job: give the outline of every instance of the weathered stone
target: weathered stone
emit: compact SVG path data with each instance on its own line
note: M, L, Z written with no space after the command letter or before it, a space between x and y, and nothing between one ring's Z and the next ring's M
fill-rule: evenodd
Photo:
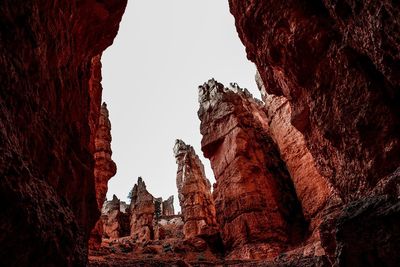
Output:
M202 150L205 156L210 159L216 180L213 194L217 212L217 218L222 230L222 238L231 257L240 258L271 258L276 256L291 244L295 244L301 241L305 232L305 224L300 205L297 199L290 176L275 144L268 133L266 116L263 109L263 103L254 99L248 91L240 89L235 83L231 91L213 79L199 87L199 96L200 108L198 114L201 121L202 145Z
M166 200L162 202L162 215L165 216L170 216L175 215L174 208L174 203L173 205L174 200L174 196L172 195Z
M203 227L212 226L216 226L215 208L211 193L211 186L209 180L205 177L204 167L192 146L186 144L181 140L176 140L174 148L174 153L178 166L176 182L177 184L179 200L184 220L184 224L183 231L186 238L194 237L200 234Z
M384 177L400 166L400 92L400 39L393 36L399 36L400 19L400 8L392 1L376 1L360 2L348 0L338 1L325 0L318 3L314 1L285 1L275 0L266 2L254 0L246 1L230 0L230 9L236 20L236 27L240 37L246 48L248 58L255 63L268 93L285 96L289 100L291 108L291 122L304 136L308 147L321 174L329 180L345 202L362 197Z
M130 207L131 219L130 223L131 227L130 235L139 242L143 242L155 239L154 238L154 222L155 210L154 197L147 191L146 186L144 182L140 176L137 182L134 186L132 190L131 201Z
M103 226L103 231L102 236L105 238L112 238L114 239L130 235L130 218L129 213L121 211L121 203L119 199L114 195L112 201L106 201L103 206L101 219Z
M95 152L94 156L95 162L94 172L95 180L96 197L97 201L98 209L101 210L106 197L108 186L108 180L116 174L116 165L111 158L112 153L111 148L111 124L109 120L109 114L106 103L103 103L100 111L100 116L95 139ZM89 244L89 249L99 249L101 244L101 239L103 235L102 219L99 219L96 224L90 235ZM115 213L113 217L118 216ZM118 209L119 211L119 204Z
M270 135L277 145L281 156L285 162L296 190L296 194L301 204L305 219L309 222L311 231L314 231L321 221L321 211L325 208L328 203L333 204L337 204L341 201L337 193L325 177L321 176L316 168L314 160L307 147L303 135L290 123L291 115L291 111L289 101L283 96L276 96L268 94L257 71L256 81L262 96L266 117L267 128Z
M8 203L0 210L0 231L4 234L0 238L0 262L2 266L86 266L87 257L87 242L90 232L99 216L97 207L94 180L94 140L100 112L101 90L98 79L91 71L99 61L102 51L111 44L116 34L127 0L98 1L84 0L78 4L72 1L15 1L5 0L0 3L0 63L1 67L0 72L0 203Z

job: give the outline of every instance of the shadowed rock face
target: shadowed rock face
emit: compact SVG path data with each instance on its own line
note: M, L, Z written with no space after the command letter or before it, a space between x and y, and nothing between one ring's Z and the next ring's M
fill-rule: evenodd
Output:
M85 0L78 3L71 1L11 1L5 0L0 3L0 63L1 67L0 74L1 87L0 94L0 194L2 203L9 203L0 212L1 220L0 229L3 234L0 238L0 263L4 266L85 266L87 245L87 238L99 215L97 207L94 183L94 141L100 110L101 88L97 71L91 71L99 65L100 53L111 44L116 34L127 0L111 0L103 1Z
M153 196L147 191L146 186L144 182L140 176L137 182L134 186L132 191L132 195L130 207L131 219L130 221L131 229L130 235L139 242L143 242L155 239L154 238L154 232L153 225L154 227L155 205L155 200Z
M292 123L304 136L308 147L321 174L329 180L344 200L349 201L361 197L371 190L382 178L395 170L400 164L400 89L400 41L398 37L400 24L399 6L390 1L319 1L248 1L230 0L230 9L236 20L236 26L240 37L246 48L248 58L255 63L268 93L285 96L290 102Z
M299 242L305 232L303 215L291 180L285 164L280 157L279 151L267 131L266 119L262 103L254 99L247 90L242 90L235 84L231 90L213 80L199 87L199 96L200 108L198 114L201 121L202 147L205 156L210 159L212 168L217 182L213 192L217 213L217 220L220 225L225 245L231 257L240 258L271 258L277 255L291 244Z
M192 146L186 144L181 140L176 140L174 148L174 153L178 166L176 182L177 184L179 200L184 221L183 231L186 238L192 238L202 233L202 229L204 230L209 227L216 227L215 206L211 194L211 186L209 180L205 177L204 167Z
M112 153L111 148L111 125L107 108L107 106L104 102L101 107L99 123L96 134L95 143L95 152L94 156L95 162L95 167L94 171L95 179L95 186L98 209L101 210L108 190L108 181L116 172L116 165L111 158ZM100 218L96 223L96 224L90 235L89 248L94 249L100 248L101 240L103 233L102 221Z

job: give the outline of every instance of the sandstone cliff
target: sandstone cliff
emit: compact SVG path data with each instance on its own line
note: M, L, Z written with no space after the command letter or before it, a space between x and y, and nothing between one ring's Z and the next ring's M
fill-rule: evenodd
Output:
M200 108L198 114L201 121L202 149L205 156L210 159L216 180L213 194L217 212L217 218L221 228L223 241L232 258L273 258L292 244L300 242L306 232L304 218L290 177L285 164L280 157L279 151L267 131L266 118L262 103L253 98L247 90L242 90L234 83L231 91L212 79L199 88L199 96Z
M0 93L0 201L7 204L1 211L0 264L6 266L86 266L87 238L99 215L97 207L94 180L94 140L100 112L101 88L99 81L100 66L99 62L102 51L111 44L116 34L127 0L115 0L101 1L85 0L78 3L67 1L6 1L0 3L0 18L1 22L0 37L0 78L2 87Z
M237 31L246 48L248 58L256 64L262 83L266 104L282 103L284 109L286 98L290 107L291 124L301 133L319 173L325 178L334 191L314 195L318 203L322 203L326 193L332 198L332 193L337 192L343 203L332 209L325 210L320 214L322 222L318 229L324 251L329 259L329 265L346 266L395 266L400 259L396 252L400 247L399 239L400 231L395 222L399 217L399 197L400 131L399 57L400 43L398 38L400 25L398 4L388 1L333 1L325 0L318 3L314 1L246 1L230 0L230 9L235 18ZM271 129L279 126L271 114ZM320 182L316 182L321 191L325 191ZM268 111L276 109L267 106ZM277 140L279 133L273 134Z
M386 1L362 3L354 3L350 1L323 1L318 4L311 1L271 1L267 3L255 0L245 2L236 0L230 0L230 9L236 20L236 26L240 37L246 48L248 58L256 64L266 90L270 94L283 95L288 99L291 107L291 122L304 136L308 147L321 174L328 179L345 201L356 199L366 194L385 176L393 172L400 164L400 141L399 134L400 121L399 68L400 41L391 36L398 36L399 20L399 7Z
M203 228L212 227L216 227L215 206L211 194L211 185L209 181L205 176L204 167L192 146L186 144L181 140L176 140L174 148L174 153L178 167L176 180L178 191L179 200L184 221L183 231L186 238L194 237L200 234Z

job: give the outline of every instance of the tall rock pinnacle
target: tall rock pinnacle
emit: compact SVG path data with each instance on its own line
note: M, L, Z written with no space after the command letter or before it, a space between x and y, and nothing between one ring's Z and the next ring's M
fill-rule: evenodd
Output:
M290 176L275 144L267 131L266 118L261 101L254 99L246 89L241 89L237 84L231 84L231 89L226 88L221 84L212 79L199 88L199 98L200 108L198 114L201 121L202 149L205 156L210 159L212 168L217 182L213 193L217 214L217 219L222 231L222 237L227 250L232 258L258 258L273 257L279 254L288 244L299 242L303 231L304 223L301 209Z
M95 138L95 151L94 155L95 165L94 171L95 181L96 197L98 208L101 211L108 189L108 180L116 174L116 164L111 158L112 153L111 146L111 124L109 118L109 114L106 103L103 103L100 110L99 124L98 125ZM96 249L100 247L103 230L101 218L96 223L96 224L90 235L89 246L92 249Z
M192 146L186 144L181 140L176 140L174 148L174 153L178 166L176 182L177 184L179 200L184 220L184 234L186 238L193 237L200 234L203 227L209 226L214 227L216 226L216 221L215 208L211 193L211 186L209 180L205 177L204 167Z

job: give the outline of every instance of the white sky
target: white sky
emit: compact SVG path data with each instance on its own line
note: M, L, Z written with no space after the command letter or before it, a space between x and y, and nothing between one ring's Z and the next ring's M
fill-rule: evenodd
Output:
M204 159L200 149L201 136L199 130L200 122L197 116L198 104L198 86L213 77L227 86L231 82L236 82L242 87L246 87L258 98L259 94L254 81L255 66L246 59L244 47L237 36L233 16L229 13L228 0L130 0L121 23L119 32L112 46L105 51L102 58L103 88L103 99L108 105L112 127L112 140L113 159L117 165L117 174L109 181L108 200L115 194L122 200L126 200L129 191L137 180L137 176L142 176L150 193L165 200L170 194L175 196L175 209L179 211L175 178L177 168L172 151L176 137L193 146L206 168L207 177L214 183L214 178L208 160Z

